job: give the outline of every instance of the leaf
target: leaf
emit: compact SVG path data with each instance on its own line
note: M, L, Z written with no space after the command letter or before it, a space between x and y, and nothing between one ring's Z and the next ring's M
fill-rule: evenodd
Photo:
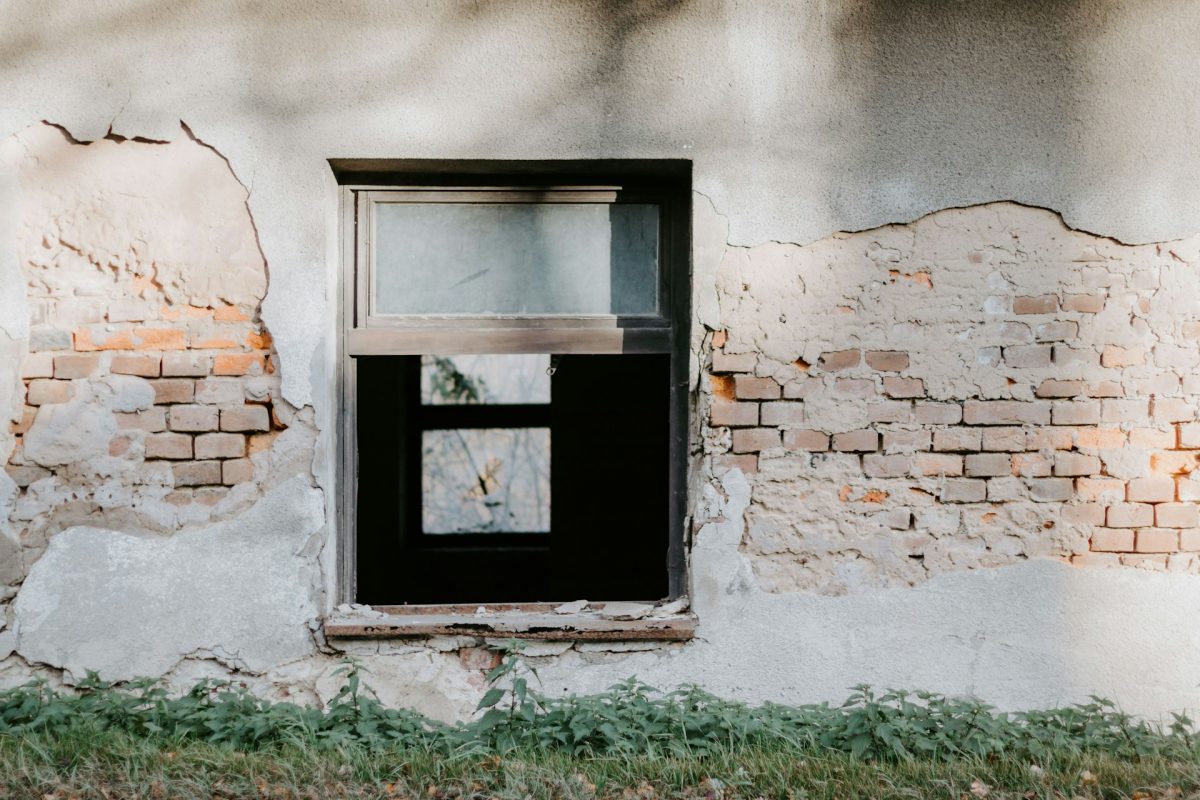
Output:
M504 691L499 688L491 688L483 696L476 707L476 711L495 706L504 696Z

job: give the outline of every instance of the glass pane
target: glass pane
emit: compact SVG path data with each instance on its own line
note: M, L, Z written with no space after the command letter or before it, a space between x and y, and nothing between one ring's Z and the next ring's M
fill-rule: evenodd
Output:
M421 381L421 402L425 405L494 404L544 404L550 402L550 356L546 354L515 354L511 355L478 355L422 356Z
M376 203L374 236L375 286L374 312L379 314L650 315L658 312L658 206L652 205L584 203L562 204Z
M439 534L511 532L550 532L550 430L546 428L512 428L508 429L465 429L424 431L422 437L422 522L424 534Z

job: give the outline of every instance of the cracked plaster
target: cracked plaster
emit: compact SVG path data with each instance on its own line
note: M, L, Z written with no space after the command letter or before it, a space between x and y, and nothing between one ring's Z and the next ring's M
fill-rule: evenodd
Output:
M1198 162L1185 132L1195 126L1194 54L1162 45L1200 22L1196 10L1180 4L1153 16L1092 1L1066 21L1032 4L969 14L950 26L932 4L888 19L885 4L864 2L831 12L819 4L747 6L635 5L615 16L601 5L505 4L477 11L388 9L367 22L339 9L339 25L370 40L325 60L329 6L315 3L307 12L250 11L213 2L145 19L133 8L9 6L3 31L24 45L7 67L12 97L0 115L0 132L20 131L35 119L53 119L79 138L99 139L111 130L183 145L182 118L242 177L272 275L262 313L278 340L284 396L299 408L315 403L320 429L330 431L329 346L336 201L326 157L686 157L694 159L697 202L693 387L701 390L708 328L739 327L775 376L795 357L826 346L795 323L847 286L834 265L847 237L827 234L920 218L937 209L1006 198L1061 210L1071 224L1134 242L1173 239L1194 234ZM766 592L744 539L751 484L736 468L714 478L706 466L692 475L701 527L691 558L701 641L618 657L582 647L551 658L547 682L575 690L597 689L630 673L663 684L691 681L751 699L827 699L860 681L974 692L1008 706L1061 702L1099 690L1147 713L1197 703L1188 667L1198 643L1171 630L1196 614L1196 583L1187 576L1074 569L1049 561L936 577L912 590L859 585L845 597ZM239 645L243 630L217 615L194 620L169 603L167 621L205 633L154 644L143 661L97 648L102 665L86 664L61 638L95 634L48 607L71 598L56 573L98 578L71 554L138 553L139 570L154 563L174 577L193 556L212 569L225 564L202 540L255 536L246 524L283 490L316 494L291 480L233 520L157 541L77 526L56 536L16 600L22 655L31 660L123 675L219 661L309 688L326 665L294 631L318 609L281 582L283 603L259 593L269 613L286 617L279 648ZM0 387L11 386L28 316L23 296L0 290ZM11 166L21 157L12 138L0 144L0 241L10 241L19 195ZM931 384L936 392L995 391L980 363L963 362L963 371ZM251 565L277 545L286 564L310 574L314 540L297 559L294 539L279 534L247 557ZM1111 659L1107 641L1128 634L1132 650L1156 654L1148 673ZM1026 65L1011 95L978 91L1009 64ZM824 410L829 431L859 424L860 409L832 404ZM314 443L294 435L288 463L310 470ZM929 70L904 68L910 58L956 78L928 97ZM10 248L0 248L2 285L20 284ZM121 613L117 635L140 646L147 636ZM201 62L211 75L201 92L180 92L191 76ZM110 627L117 609L96 604L87 621ZM467 58L441 62L447 40L467 43ZM756 275L752 308L730 281ZM158 66L155 70L122 70L133 50ZM770 282L814 267L799 289ZM905 249L883 243L871 254L884 263ZM328 452L318 456L317 475L328 486ZM391 688L411 673L383 668ZM60 43L80 36L97 46L71 49ZM434 701L448 715L466 700ZM0 473L0 510L12 493ZM1163 87L1157 94L1134 90L1139 81ZM415 83L407 60L426 61ZM780 337L775 312L792 320ZM1137 120L1157 120L1149 139ZM130 573L131 591L147 586ZM1030 267L1020 279L1041 280Z

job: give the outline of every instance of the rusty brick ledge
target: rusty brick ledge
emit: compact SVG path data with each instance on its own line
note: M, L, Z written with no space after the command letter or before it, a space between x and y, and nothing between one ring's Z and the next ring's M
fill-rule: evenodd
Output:
M405 638L440 636L465 636L498 637L555 641L687 641L694 637L698 619L693 614L681 614L668 617L631 620L608 619L589 615L565 615L550 613L505 613L479 617L467 614L439 614L420 612L373 617L333 617L324 622L324 634L330 639Z

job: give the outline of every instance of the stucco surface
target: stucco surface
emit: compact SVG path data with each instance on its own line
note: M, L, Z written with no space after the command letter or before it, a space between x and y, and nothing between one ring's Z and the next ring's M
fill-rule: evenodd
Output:
M193 528L171 537L138 536L90 527L69 528L53 538L45 554L34 564L14 604L17 652L28 661L63 668L79 679L91 669L110 681L165 673L187 656L212 657L232 668L261 672L312 653L313 645L307 623L316 616L315 589L318 580L308 544L324 527L324 509L320 493L297 477L273 490L234 521Z
M1197 128L1200 8L1183 0L1146 5L1103 0L1050 3L927 2L755 3L667 0L626 3L537 1L433 4L308 2L251 6L223 0L178 5L14 2L0 10L0 69L5 91L0 133L13 133L42 118L62 124L80 139L115 133L175 141L181 120L223 154L246 185L273 279L264 318L281 343L285 394L295 406L310 402L310 363L330 308L325 304L325 221L330 213L326 158L530 158L676 157L695 159L695 185L729 216L731 242L810 241L832 232L907 220L940 208L1006 198L1056 209L1074 226L1137 242L1181 237L1200 230L1200 161L1189 132Z
M39 310L25 296L42 235L106 234L40 271L71 292L81 274L143 262L162 270L180 302L209 304L233 290L250 295L276 342L288 428L254 466L274 476L217 524L206 515L172 518L169 536L134 535L143 524L57 515L23 585L17 533L0 526L0 655L8 678L34 670L75 679L91 668L107 678L233 674L314 700L336 692L337 646L365 659L381 697L447 719L470 712L483 671L455 653L480 641L330 646L311 634L330 602L336 556L332 493L338 201L328 158L691 158L696 206L692 388L704 396L715 331L729 337L727 355L762 355L753 377L774 379L829 349L892 346L891 319L914 308L929 315L906 335L936 397L1006 397L1013 383L975 355L1001 341L955 339L956 364L939 363L949 337L990 320L992 296L1099 288L1059 280L1075 267L1056 242L1103 251L1112 287L1133 276L1133 259L1168 282L1154 287L1188 313L1195 249L1130 251L1116 244L1179 240L1200 233L1200 157L1191 138L1199 120L1200 6L1178 0L1147 5L1115 2L689 2L685 0L245 4L221 0L179 4L7 2L0 18L0 409L17 423L24 390L20 369ZM688 681L749 700L835 700L857 682L973 693L1006 707L1046 705L1107 693L1142 714L1199 706L1200 586L1193 575L1073 567L1047 558L1073 548L1048 547L1028 518L999 520L996 540L1020 526L1032 544L924 574L890 541L880 545L898 565L884 582L860 571L832 581L799 580L796 563L866 550L861 531L814 549L842 481L816 490L825 507L797 514L801 485L777 452L764 457L779 520L754 507L756 477L705 461L732 437L694 421L692 489L696 533L690 573L701 638L687 645L588 645L536 648L547 690L595 691L631 674L664 686ZM98 401L82 392L29 431L34 451L52 465L103 449L111 416L145 405L136 379ZM1185 374L1199 363L1170 326L1137 327L1173 318L1170 305L1141 308L1135 284L1086 333L1089 345L1163 346L1162 368ZM955 305L944 307L886 285L891 256L941 269ZM865 403L816 400L809 411L824 436L864 425ZM944 249L979 238L994 261L968 266ZM860 330L831 316L861 298L874 314ZM19 488L0 471L0 518L8 523ZM1018 206L926 213L1009 199L1063 215ZM930 252L905 249L914 229L929 236ZM764 552L780 543L779 570L764 573ZM98 145L81 149L39 120ZM1129 384L1139 396L1168 394L1157 384ZM31 211L47 213L22 233L18 221ZM166 146L117 141L121 136L172 142ZM880 523L870 529L874 542L894 529ZM68 224L82 208L90 226Z
M1181 708L1200 708L1200 633L1192 622L1200 611L1200 584L1191 576L1128 570L1083 570L1046 559L997 569L942 575L912 589L873 589L838 598L805 593L769 594L758 587L749 562L735 553L750 489L742 473L733 471L705 495L726 520L707 525L698 533L692 557L694 606L702 621L696 644L637 653L571 652L538 667L547 691L599 691L630 674L659 687L694 682L720 694L755 701L817 702L844 698L853 684L868 683L878 687L919 687L956 694L973 694L1005 708L1047 707L1070 702L1086 702L1090 694L1114 697L1128 710L1156 717Z

